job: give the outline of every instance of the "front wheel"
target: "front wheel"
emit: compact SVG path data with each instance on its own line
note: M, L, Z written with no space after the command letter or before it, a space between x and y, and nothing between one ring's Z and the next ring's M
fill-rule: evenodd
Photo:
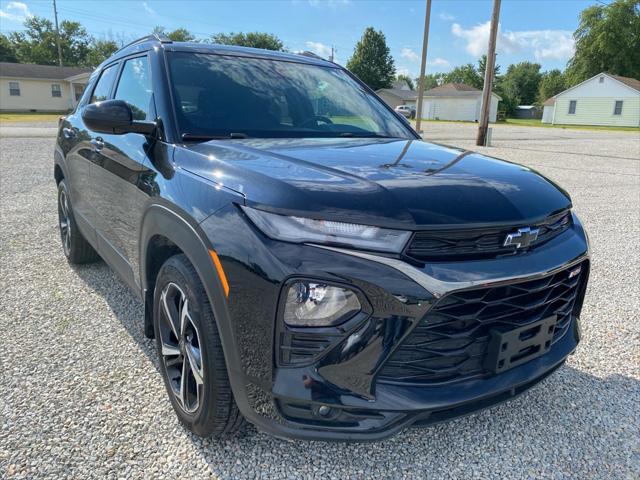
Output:
M221 343L214 316L207 295L196 271L185 255L180 254L172 257L165 262L159 271L154 292L154 324L156 343L164 382L173 407L180 421L188 429L201 436L222 436L238 429L244 421L235 403L230 385Z

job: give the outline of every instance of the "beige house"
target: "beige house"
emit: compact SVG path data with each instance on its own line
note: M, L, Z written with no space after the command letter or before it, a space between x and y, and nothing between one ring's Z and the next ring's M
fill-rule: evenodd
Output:
M482 91L468 85L459 83L449 83L431 89L424 92L422 109L423 113L422 115L423 119L434 120L444 120L477 122L480 116L482 101ZM489 122L496 122L498 106L501 97L494 93L492 93L489 111Z
M0 62L0 111L31 111L54 112L65 112L74 108L80 98L91 73L91 68L68 67Z
M605 73L601 73L579 84L556 95L544 104L543 122L564 125L594 125L640 127L640 80Z

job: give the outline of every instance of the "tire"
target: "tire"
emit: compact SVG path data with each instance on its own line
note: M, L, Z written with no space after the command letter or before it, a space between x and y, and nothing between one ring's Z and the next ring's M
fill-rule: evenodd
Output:
M161 267L157 277L154 294L153 323L162 376L173 407L180 421L187 429L200 436L221 437L238 430L244 422L235 402L230 385L221 342L210 302L198 274L185 255L179 254L168 259Z
M73 264L79 264L95 262L100 258L97 253L80 232L77 226L70 201L68 188L65 181L63 180L58 183L58 217L60 234L64 253L68 261Z

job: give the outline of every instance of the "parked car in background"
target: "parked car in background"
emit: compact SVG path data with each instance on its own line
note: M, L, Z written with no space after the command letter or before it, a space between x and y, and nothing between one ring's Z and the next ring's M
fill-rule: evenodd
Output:
M394 110L398 113L402 115L406 118L414 119L416 114L416 111L415 106L409 105L400 105L394 108Z
M423 426L464 415L515 397L561 366L580 341L579 319L589 271L588 240L567 192L531 169L461 149L427 143L403 119L346 69L317 57L237 47L175 42L151 35L120 49L94 72L76 110L60 121L54 156L60 234L65 255L72 264L104 259L144 303L144 334L155 339L161 374L174 410L185 427L201 436L228 434L247 421L276 436L328 440L372 440L387 437L410 425Z

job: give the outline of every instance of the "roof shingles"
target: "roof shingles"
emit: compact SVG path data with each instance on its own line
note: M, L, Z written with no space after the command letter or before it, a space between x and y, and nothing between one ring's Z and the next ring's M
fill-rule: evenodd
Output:
M64 67L45 65L25 64L0 62L0 77L24 78L45 79L61 80L83 73L88 73L92 72L93 68L77 67Z

